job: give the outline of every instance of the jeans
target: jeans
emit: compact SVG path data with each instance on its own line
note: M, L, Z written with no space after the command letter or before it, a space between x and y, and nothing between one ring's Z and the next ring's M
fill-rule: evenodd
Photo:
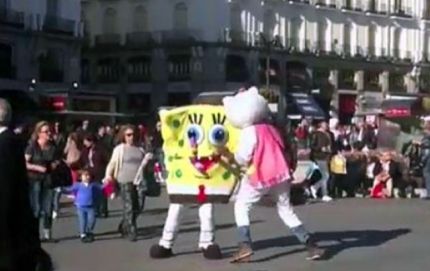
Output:
M58 187L54 189L53 204L53 211L58 212L59 212L60 208L60 201L62 193L61 191L61 187Z
M78 207L77 210L78 217L79 223L79 230L81 235L86 235L84 234L92 233L94 229L96 221L95 212L95 208L91 206L87 207Z
M52 225L52 214L53 204L54 190L48 187L41 181L30 181L30 201L34 216L38 219L42 220L44 230L45 229L51 229Z
M122 224L129 230L136 230L136 223L137 217L140 212L139 207L139 198L137 188L133 183L127 183L125 184L120 184L120 192L123 203L123 213Z
M328 164L326 160L317 160L316 162L320 170L322 177L320 181L313 185L313 187L317 190L321 188L322 194L324 196L328 196L328 182L330 177L329 173Z

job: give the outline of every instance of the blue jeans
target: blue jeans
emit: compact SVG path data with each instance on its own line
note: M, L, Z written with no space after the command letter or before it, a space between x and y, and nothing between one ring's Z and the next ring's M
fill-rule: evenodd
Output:
M62 193L61 188L59 187L57 188L55 188L54 191L53 207L53 211L59 212L60 208L60 201Z
M83 235L94 232L93 231L95 226L96 220L95 212L95 208L91 206L87 207L77 207L77 211L79 223L79 226L80 234Z
M48 187L41 181L30 181L30 201L34 216L38 219L42 220L44 230L45 229L51 229L52 225L52 210L53 204L54 190Z

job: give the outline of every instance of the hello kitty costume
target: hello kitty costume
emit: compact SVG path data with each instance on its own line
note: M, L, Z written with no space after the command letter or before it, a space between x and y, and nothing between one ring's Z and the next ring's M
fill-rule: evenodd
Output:
M234 256L233 262L238 262L252 255L249 213L252 207L256 203L266 194L271 195L277 204L278 214L284 223L302 243L314 247L310 242L310 235L296 215L290 203L290 185L292 172L284 155L285 147L282 139L277 129L266 121L269 115L269 110L267 102L258 92L257 88L252 88L247 91L238 93L235 97L226 97L223 101L227 118L230 123L241 130L238 149L234 154L234 159L238 164L249 167L241 182L236 197L234 209L235 219L238 229L240 249Z

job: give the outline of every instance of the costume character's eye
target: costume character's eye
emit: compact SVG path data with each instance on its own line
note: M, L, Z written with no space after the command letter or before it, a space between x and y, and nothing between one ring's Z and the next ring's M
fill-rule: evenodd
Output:
M196 124L190 124L187 128L187 137L189 140L191 144L201 144L204 138L204 134L203 129L200 125Z
M217 124L216 124L210 129L209 134L209 139L210 143L216 146L221 146L225 144L227 142L228 138L228 132L223 125Z

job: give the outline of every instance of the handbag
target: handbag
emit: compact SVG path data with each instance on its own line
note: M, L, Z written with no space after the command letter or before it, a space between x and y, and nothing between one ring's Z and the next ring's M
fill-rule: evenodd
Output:
M152 161L145 167L143 176L144 180L146 183L146 190L145 195L149 197L159 197L161 194L161 185L158 181L157 183L154 170L154 164L156 164Z

